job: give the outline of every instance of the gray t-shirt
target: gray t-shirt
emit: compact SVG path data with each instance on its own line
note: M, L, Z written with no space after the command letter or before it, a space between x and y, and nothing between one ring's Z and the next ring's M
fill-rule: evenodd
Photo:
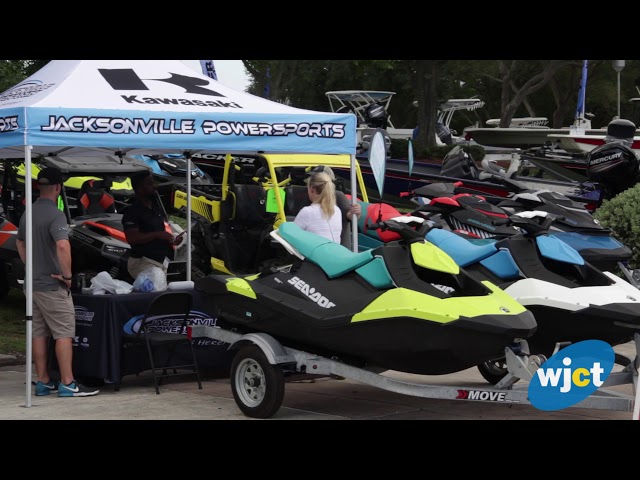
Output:
M56 242L60 240L69 240L69 227L64 213L57 208L56 203L49 199L39 198L33 204L33 216L32 220L33 226L32 234L33 242L33 291L55 291L63 286L62 282L51 277L52 274L62 274L58 260ZM23 215L20 220L17 237L20 241L25 241L26 235L26 215Z

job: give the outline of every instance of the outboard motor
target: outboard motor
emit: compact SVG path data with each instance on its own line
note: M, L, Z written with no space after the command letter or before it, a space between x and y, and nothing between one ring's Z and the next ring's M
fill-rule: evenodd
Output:
M605 138L605 143L609 143L615 141L621 141L627 146L631 147L637 126L631 121L624 119L617 119L610 122L607 128L607 132Z
M375 103L368 105L364 111L364 116L366 120L369 125L376 128L387 129L388 115L386 110L383 105Z
M479 171L472 156L463 150L460 146L456 146L444 157L439 175L457 178L475 180L479 178Z
M357 154L362 155L366 154L370 147L371 140L373 135L378 129L374 128L364 128L361 133L361 143L357 147ZM383 130L383 135L385 144L386 158L390 159L391 138L386 130Z
M446 145L451 145L454 143L452 134L449 128L441 122L437 122L435 126L435 131L439 139Z
M601 184L606 190L606 198L612 198L623 191L635 185L640 177L640 163L634 151L630 148L636 129L636 125L627 120L614 120L609 125L607 129L606 143L590 151L587 157L587 175L590 180Z

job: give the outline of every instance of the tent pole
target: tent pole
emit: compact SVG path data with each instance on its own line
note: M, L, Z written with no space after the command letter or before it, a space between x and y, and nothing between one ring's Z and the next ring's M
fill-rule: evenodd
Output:
M33 314L32 309L33 305L32 300L33 291L32 274L32 266L33 238L32 231L33 227L32 216L32 181L31 152L32 146L26 144L25 149L25 192L26 200L25 204L26 208L25 215L26 251L25 274L24 284L25 288L26 304L25 312L26 330L26 407L31 407L32 356L32 322Z
M355 154L350 154L350 169L351 185L352 205L355 205L357 201L357 191L356 168L356 159ZM358 252L358 217L354 214L352 217L352 252Z
M192 167L191 154L189 153L184 153L187 160L187 216L187 266L186 277L187 281L191 281L191 264L192 260L191 241L192 237L191 224L192 207L191 196L191 171Z

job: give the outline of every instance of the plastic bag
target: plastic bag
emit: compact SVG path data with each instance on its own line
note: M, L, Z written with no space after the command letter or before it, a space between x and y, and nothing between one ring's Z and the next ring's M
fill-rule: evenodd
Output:
M166 290L167 286L166 274L164 272L161 268L154 266L150 266L141 271L136 278L133 284L133 291L143 292L160 291Z
M92 294L96 295L109 293L114 294L128 294L133 290L133 286L126 282L112 278L108 272L102 271L91 279Z

